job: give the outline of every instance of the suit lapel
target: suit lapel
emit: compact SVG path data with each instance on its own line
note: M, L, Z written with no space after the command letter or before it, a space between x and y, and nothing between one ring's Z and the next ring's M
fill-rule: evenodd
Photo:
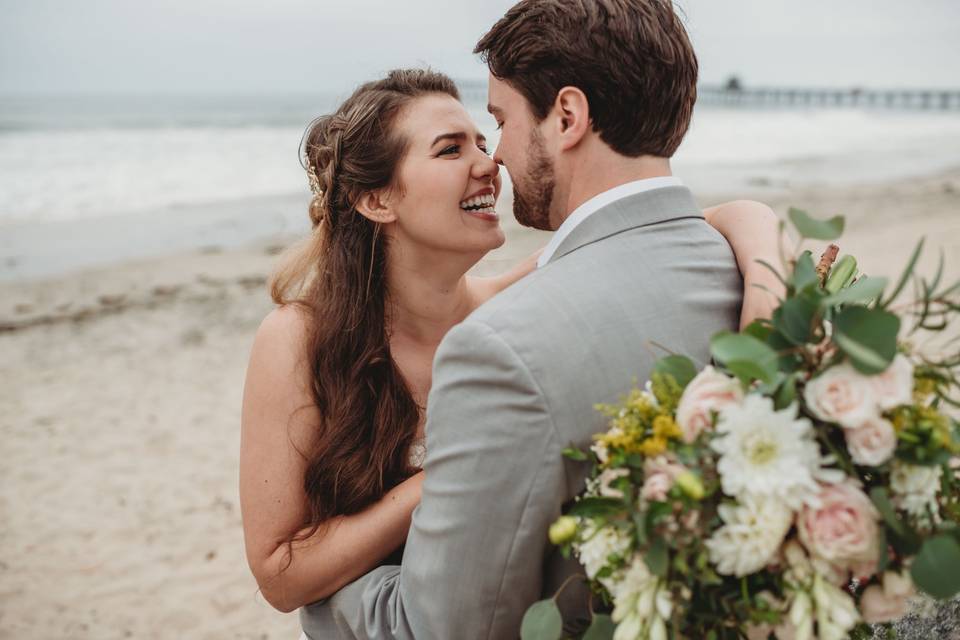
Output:
M689 190L682 186L671 186L635 194L616 201L596 211L570 232L557 249L547 264L551 263L580 248L631 229L658 224L679 218L696 217L703 218L702 213Z

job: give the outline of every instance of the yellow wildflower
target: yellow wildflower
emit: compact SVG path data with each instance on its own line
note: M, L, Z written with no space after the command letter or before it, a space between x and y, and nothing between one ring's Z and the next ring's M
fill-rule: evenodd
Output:
M653 436L644 440L640 444L640 452L647 457L653 457L665 452L667 448L667 443L666 439L657 436Z
M679 426L671 416L665 415L657 415L653 421L653 432L654 436L664 439L678 439L682 436L682 432Z

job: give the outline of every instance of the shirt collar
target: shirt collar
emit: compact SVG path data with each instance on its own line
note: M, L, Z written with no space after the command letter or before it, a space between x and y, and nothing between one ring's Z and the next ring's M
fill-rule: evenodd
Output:
M670 176L664 176L638 180L622 184L594 196L575 209L564 221L556 231L542 252L537 262L538 269L547 264L562 242L574 229L591 215L601 209L616 201L636 194L655 189L672 186L684 186L678 177Z

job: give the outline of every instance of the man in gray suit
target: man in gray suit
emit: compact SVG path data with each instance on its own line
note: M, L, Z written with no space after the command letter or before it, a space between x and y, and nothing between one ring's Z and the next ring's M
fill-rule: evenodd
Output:
M381 566L327 600L302 609L301 620L309 638L516 639L525 610L536 600L553 594L568 575L581 570L574 561L564 561L547 540L548 527L583 488L587 467L560 455L565 446L589 447L592 435L604 430L604 420L592 406L615 401L637 381L648 379L654 359L653 341L706 363L710 334L737 326L742 285L730 247L706 222L689 191L671 174L669 160L687 130L696 94L697 62L685 32L668 0L524 0L511 9L476 46L490 68L489 109L503 130L494 158L510 171L515 191L515 215L522 224L557 231L541 256L537 270L478 309L448 333L437 351L427 413L427 455L421 504L414 513L401 567ZM566 623L572 627L584 620L588 595L576 581L560 601Z

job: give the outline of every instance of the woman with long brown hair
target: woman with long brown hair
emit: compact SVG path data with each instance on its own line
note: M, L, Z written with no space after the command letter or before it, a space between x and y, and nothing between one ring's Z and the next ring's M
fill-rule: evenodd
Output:
M328 596L384 561L402 546L420 496L424 409L430 387L433 356L444 334L486 300L535 268L536 254L499 278L467 277L468 270L505 239L494 206L500 191L499 167L488 154L485 141L461 104L455 84L442 74L424 70L400 70L360 87L332 114L316 120L305 138L305 157L315 197L310 207L313 233L291 252L272 280L271 293L278 306L263 322L254 341L243 400L240 488L247 559L265 598L278 610L289 611ZM729 239L745 275L753 278L755 257L769 258L777 240L775 217L764 205L737 202L707 211L708 220ZM766 304L761 294L747 290L744 320L762 313Z

